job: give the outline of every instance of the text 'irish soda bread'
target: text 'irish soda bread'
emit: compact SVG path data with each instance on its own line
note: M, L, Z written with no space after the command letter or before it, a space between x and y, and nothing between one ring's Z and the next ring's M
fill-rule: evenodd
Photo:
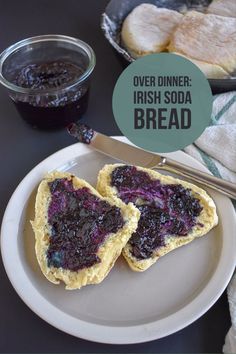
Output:
M131 204L126 205L122 201L103 197L90 185L85 181L67 173L55 172L47 175L39 185L35 205L35 219L32 223L36 241L35 247L37 259L43 273L50 282L57 284L63 281L68 289L78 289L85 285L100 283L107 275L132 234L136 230L140 212Z
M167 45L169 44L171 35L175 28L183 17L184 16L176 11L163 8L159 8L154 5L144 3L134 8L134 9L125 19L122 26L121 36L122 42L134 59L148 54L160 52L166 49Z
M119 164L105 165L98 175L97 190L103 195L115 199L119 198L126 203L132 202L141 213L137 229L129 240L123 251L123 255L132 269L136 271L143 271L149 268L153 264L162 256L174 249L190 242L196 238L204 235L210 231L217 223L218 219L214 202L204 190L190 183L169 176L163 175L155 171L138 167Z

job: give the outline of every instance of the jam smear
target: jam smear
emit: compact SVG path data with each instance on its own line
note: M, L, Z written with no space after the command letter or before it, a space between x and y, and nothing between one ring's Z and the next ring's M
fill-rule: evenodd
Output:
M89 189L85 187L77 190L73 187L73 181L66 179L57 179L52 182L48 183L51 195L51 199L48 210L48 222L51 227L51 232L47 254L48 266L59 267L73 271L77 271L84 268L92 266L101 261L97 254L99 248L104 242L108 234L117 232L125 224L119 208L111 205L90 193Z
M32 90L30 94L12 94L11 97L17 109L24 120L33 126L43 129L66 127L69 123L77 121L84 114L87 109L89 92L87 83L70 87L83 74L84 70L77 65L67 61L62 61L58 60L53 62L37 63L30 64L24 67L19 71L15 73L14 84L23 88L27 88Z
M68 125L67 129L70 135L74 137L80 142L87 144L91 144L90 143L95 133L93 129L88 126L89 125L78 123L70 123L72 124Z
M152 180L146 172L137 170L136 166L130 166L124 165L113 170L111 178L111 185L117 188L119 197L126 203L133 202L140 211L141 214L137 230L132 236L129 242L132 247L132 254L138 259L145 259L152 256L153 251L166 244L166 237L171 236L175 237L182 236L186 236L196 224L200 225L197 221L197 217L201 214L202 208L198 199L192 196L191 190L185 188L179 184L161 184L159 180Z

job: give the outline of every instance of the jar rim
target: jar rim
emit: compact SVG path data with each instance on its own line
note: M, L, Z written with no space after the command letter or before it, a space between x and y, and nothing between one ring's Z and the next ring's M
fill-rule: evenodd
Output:
M31 37L19 41L5 49L0 55L0 83L4 86L10 90L18 93L27 94L42 94L40 95L51 93L62 93L67 91L71 89L86 80L90 76L94 69L96 63L96 59L95 54L92 48L85 42L79 39L73 37L62 35L53 35L43 35ZM67 86L62 88L52 88L44 90L40 89L25 88L20 86L18 86L9 81L3 76L2 71L3 65L6 60L11 54L27 45L32 44L43 42L51 42L49 41L59 42L63 42L72 44L78 47L82 48L87 55L89 59L89 64L88 66L81 76L80 76L74 81Z

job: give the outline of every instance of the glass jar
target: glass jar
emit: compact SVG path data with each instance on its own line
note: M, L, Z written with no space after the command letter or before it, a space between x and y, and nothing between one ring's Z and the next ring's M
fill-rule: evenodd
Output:
M90 78L95 66L95 56L94 52L90 46L84 42L78 39L61 35L44 35L25 39L9 47L0 54L0 81L8 90L8 92L22 118L28 123L37 128L46 129L63 127L80 119L87 109L89 92Z

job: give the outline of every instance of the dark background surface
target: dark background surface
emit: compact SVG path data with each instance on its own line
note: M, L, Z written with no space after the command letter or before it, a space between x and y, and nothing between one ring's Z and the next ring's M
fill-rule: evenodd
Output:
M23 303L10 284L0 259L0 352L9 353L95 353L180 353L209 352L220 353L230 324L226 292L209 311L198 320L183 330L165 338L152 342L134 345L123 346L99 344L78 339L57 330L39 318ZM0 23L0 51L17 41L27 37L42 34L63 34L79 38L89 43L95 51L97 59L97 63L93 78L89 108L83 119L95 129L106 134L119 135L119 131L113 119L111 104L112 93L116 80L123 69L119 60L103 36L99 26L100 16L107 4L107 0L45 0L37 1L27 0L15 1L11 0L5 1L1 0ZM1 172L0 177L1 219L11 194L26 174L42 160L58 150L74 143L64 130L49 132L37 131L28 126L19 116L4 89L0 86L0 154Z

